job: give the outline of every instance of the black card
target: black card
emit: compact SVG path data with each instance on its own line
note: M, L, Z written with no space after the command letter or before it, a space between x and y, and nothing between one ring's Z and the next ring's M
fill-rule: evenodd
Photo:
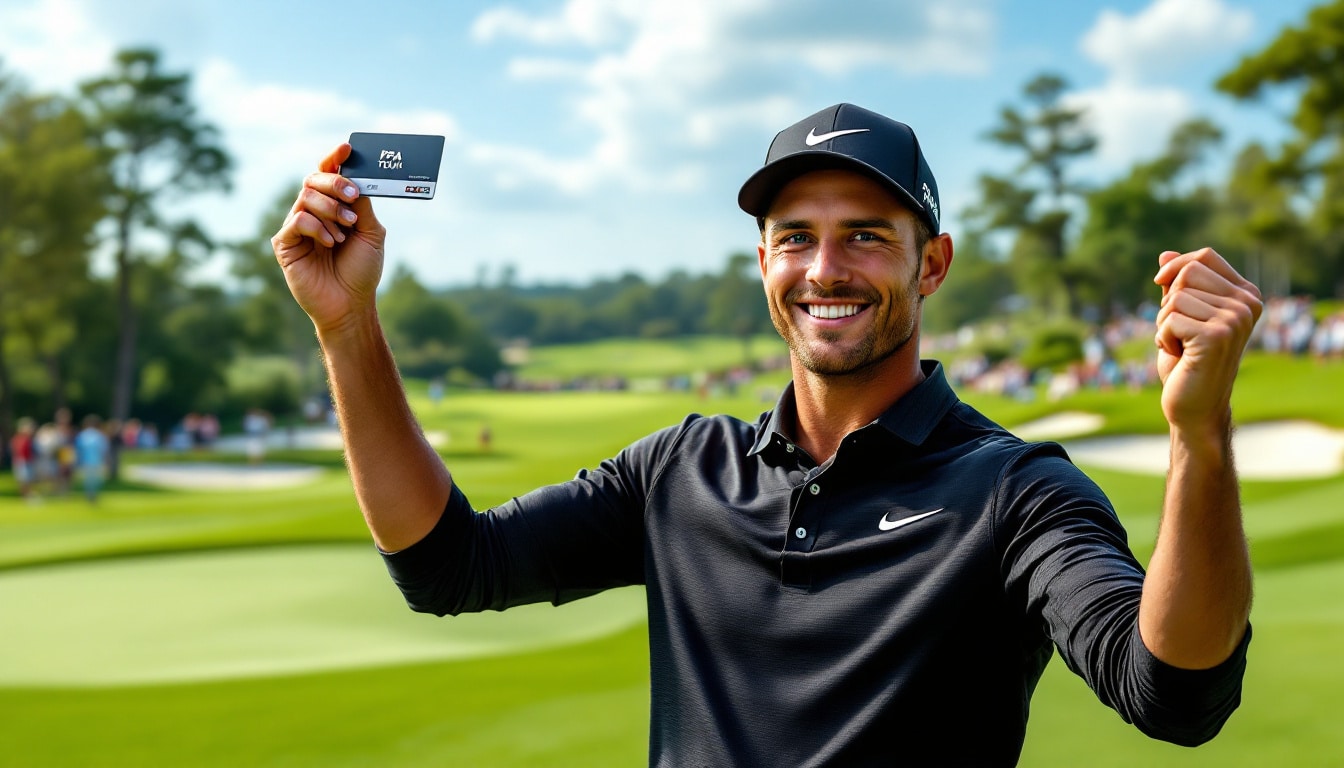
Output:
M432 199L435 193L445 138L438 135L429 135L357 132L350 135L349 142L352 146L352 153L340 169L340 173L354 183L363 195L425 199Z

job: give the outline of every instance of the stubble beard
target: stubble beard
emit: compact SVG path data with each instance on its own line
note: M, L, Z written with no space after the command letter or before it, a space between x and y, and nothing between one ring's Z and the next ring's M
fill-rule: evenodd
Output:
M908 315L901 318L900 328L894 329L894 340L886 346L879 346L882 339L883 318L876 319L869 327L857 344L837 357L823 353L835 351L834 346L842 341L844 334L834 331L823 331L818 334L819 343L825 345L820 354L814 354L814 348L797 328L786 323L784 315L807 292L794 289L785 296L784 309L777 312L772 306L772 321L777 331L786 342L796 360L806 370L814 375L835 377L864 375L905 348L914 336L919 305L923 297L918 294L919 272L917 267L907 287L907 296L911 297L912 304ZM838 291L821 294L811 294L810 298L857 299L869 305L864 311L876 313L883 309L893 309L892 305L881 303L880 297L855 291Z

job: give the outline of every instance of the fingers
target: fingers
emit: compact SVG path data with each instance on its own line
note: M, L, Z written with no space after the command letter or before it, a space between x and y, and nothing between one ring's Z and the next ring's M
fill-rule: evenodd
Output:
M1159 255L1159 269L1153 281L1165 288L1172 285L1179 275L1190 265L1199 264L1221 277L1229 283L1253 295L1257 301L1261 298L1257 287L1238 273L1224 258L1211 248L1204 248L1190 253L1181 253L1174 251L1165 251Z
M341 144L320 161L319 170L306 178L292 208L285 227L275 238L276 244L291 244L293 236L306 236L327 247L332 247L346 240L345 228L356 226L360 218L354 205L357 201L364 204L359 207L371 217L373 208L360 198L357 187L338 173L340 166L349 156L350 144Z
M1243 347L1262 311L1260 292L1254 284L1246 280L1214 250L1207 248L1187 253L1166 250L1159 257L1159 270L1154 279L1164 289L1157 320L1158 329L1155 339L1157 346L1164 351L1179 357L1192 342L1220 344L1219 340L1239 348Z
M1165 310L1175 297L1190 292L1208 302L1217 297L1219 307L1234 310L1242 322L1248 322L1247 331L1258 320L1263 308L1260 293L1256 286L1243 278L1219 257L1212 265L1201 260L1184 259L1191 254L1184 254L1162 266L1164 270L1179 262L1183 265L1170 278L1169 282L1163 284L1164 292L1161 305Z
M379 247L384 231L375 214L370 200L362 196L354 183L339 174L340 165L350 156L350 144L340 144L319 163L319 170L306 178L282 228L272 239L272 245L282 263L287 263L308 254L304 240L329 249L346 242L351 233L368 236L366 240Z
M342 143L332 150L319 164L319 171L333 174L339 172L339 168L349 156L352 149L350 143Z
M355 225L359 218L357 212L350 206L344 204L339 200L305 184L295 204L294 213L306 213L316 218L330 237L331 243L323 242L328 245L345 241L346 236L344 228Z

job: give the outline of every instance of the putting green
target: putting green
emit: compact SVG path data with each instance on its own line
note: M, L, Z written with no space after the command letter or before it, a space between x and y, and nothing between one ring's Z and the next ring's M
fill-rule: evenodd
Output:
M6 618L0 636L0 686L102 686L192 681L287 674L503 654L596 638L625 628L645 619L644 593L639 589L615 590L557 608L545 604L519 607L511 611L440 619L408 610L371 545L323 545L255 548L92 561L0 573L0 610Z

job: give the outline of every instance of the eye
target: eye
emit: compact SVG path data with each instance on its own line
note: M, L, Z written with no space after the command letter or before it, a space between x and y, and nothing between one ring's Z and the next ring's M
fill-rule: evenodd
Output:
M851 238L852 240L860 242L883 242L883 239L873 232L861 231L853 234Z
M804 245L810 242L810 238L804 233L794 233L785 236L778 241L781 246L791 246Z

